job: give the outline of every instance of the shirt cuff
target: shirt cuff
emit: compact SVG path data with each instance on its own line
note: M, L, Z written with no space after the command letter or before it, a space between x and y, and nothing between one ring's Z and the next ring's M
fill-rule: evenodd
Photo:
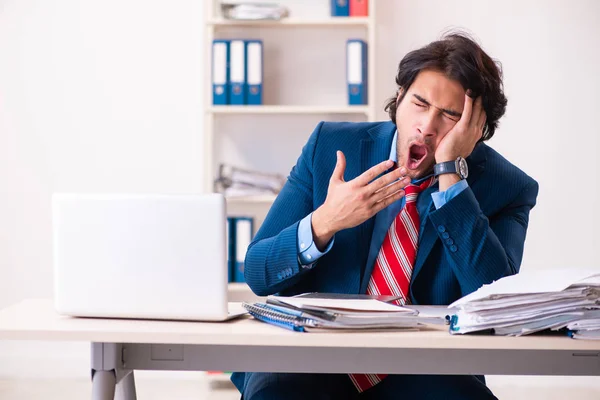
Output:
M439 192L435 192L431 194L436 209L440 209L442 207L448 202L458 195L464 190L468 187L467 181L463 179L449 187L446 191Z
M320 257L329 252L332 247L334 242L334 237L330 240L324 252L320 252L313 240L312 225L312 213L302 219L299 224L297 241L298 247L298 258L300 265L306 268L311 268L312 266Z

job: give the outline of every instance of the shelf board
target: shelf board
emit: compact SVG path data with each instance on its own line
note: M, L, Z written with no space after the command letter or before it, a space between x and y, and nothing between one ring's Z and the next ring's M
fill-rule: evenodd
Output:
M247 284L246 283L236 282L231 282L229 283L228 284L228 290L232 292L251 292L251 290Z
M244 203L256 203L256 204L260 203L269 204L274 202L276 195L271 195L265 194L267 195L261 195L239 196L227 196L225 200L229 203L237 203L235 204Z
M261 106L214 106L207 109L207 113L218 114L368 114L369 110L368 106L292 106L270 105L265 105Z
M216 27L239 26L275 27L332 27L355 26L368 26L369 22L369 17L340 17L338 18L308 19L297 19L291 18L279 20L230 20L217 18L206 21L208 25Z

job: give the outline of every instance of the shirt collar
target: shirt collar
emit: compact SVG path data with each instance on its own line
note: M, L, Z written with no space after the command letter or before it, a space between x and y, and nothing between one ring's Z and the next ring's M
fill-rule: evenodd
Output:
M389 158L389 160L391 160L395 163L397 163L397 138L398 134L396 129L392 140Z

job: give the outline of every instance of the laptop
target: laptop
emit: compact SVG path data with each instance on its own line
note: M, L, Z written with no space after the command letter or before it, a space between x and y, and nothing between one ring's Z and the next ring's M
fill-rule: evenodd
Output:
M222 194L190 195L120 194L76 194L62 193L52 195L55 309L61 315L87 317L128 318L209 321L224 321L246 313L240 305L230 311L228 305L228 278L226 236L226 203Z

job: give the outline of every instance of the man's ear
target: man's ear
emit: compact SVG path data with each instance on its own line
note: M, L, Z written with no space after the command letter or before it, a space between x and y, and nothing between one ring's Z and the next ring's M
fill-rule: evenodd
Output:
M404 91L403 87L399 87L398 92L397 90L396 107L399 105L399 102L404 92Z

